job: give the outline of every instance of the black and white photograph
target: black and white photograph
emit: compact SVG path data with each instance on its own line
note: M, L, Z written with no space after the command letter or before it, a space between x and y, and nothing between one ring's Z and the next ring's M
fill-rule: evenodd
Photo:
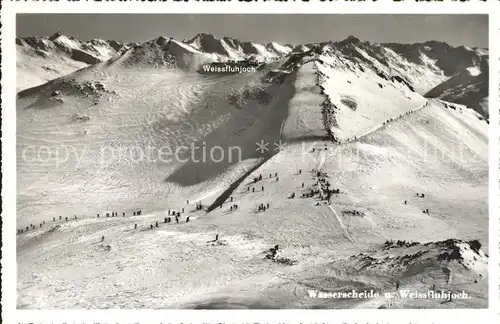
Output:
M18 310L169 309L487 309L489 304L489 156L489 18L483 14L97 14L24 13L16 15L16 78L16 108L16 305Z

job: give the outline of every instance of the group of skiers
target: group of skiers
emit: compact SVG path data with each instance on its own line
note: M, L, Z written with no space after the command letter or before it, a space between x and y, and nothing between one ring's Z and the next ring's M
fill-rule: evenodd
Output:
M169 208L168 213L169 217L171 215L176 217L180 217L181 213L181 212L171 211ZM182 213L183 211L184 213L184 208L182 208Z
M36 227L33 223L29 223L31 224L22 229L18 229L17 232L18 235L28 231L31 229L36 229ZM39 228L42 228L44 224L45 226L45 221L41 221L43 222L39 223ZM65 220L66 222L70 219L67 217L65 217ZM56 217L53 217L53 222L57 221L56 220ZM78 219L76 215L74 215L74 220ZM59 216L59 220L62 220L62 216Z
M425 194L423 193L416 193L416 196L420 198L425 198ZM429 209L427 208L422 211L422 212L427 214L429 213ZM408 203L408 202L406 199L404 202L404 205L407 205Z
M257 182L262 180L263 179L262 174L258 174L260 175L258 177L254 177L253 179L253 183L257 183ZM278 177L278 173L276 172L275 171L274 176L275 178L279 179ZM269 175L269 178L273 178L273 174L271 172ZM277 179L276 181L278 181Z
M264 189L264 186L261 186L261 190L263 193ZM255 187L252 187L252 192L255 192ZM250 191L250 187L247 187L247 191Z
M316 148L312 148L312 153L316 152ZM329 149L327 147L326 146L324 149L325 151ZM320 151L319 147L318 150L319 151Z
M269 209L270 205L271 204L267 203L264 205L262 202L258 207L258 211L267 211L265 210Z
M327 173L320 171L316 169L312 169L312 173L318 178L314 186L319 187L316 189L312 188L307 192L302 192L302 198L312 198L317 195L319 195L319 198L329 204L332 194L339 194L341 189L330 189L331 185L329 181L326 178L328 177ZM295 193L291 194L290 198L295 198ZM301 186L303 189L306 185L302 182ZM317 203L316 205L318 206L321 204Z
M118 212L111 212L111 216L110 213L106 213L105 216L109 218L110 217L118 217ZM141 215L142 211L140 209L139 211L135 211L133 212L133 216L137 216ZM126 213L124 212L122 212L122 216L125 217L126 215ZM96 214L97 218L100 218L100 214L98 213ZM76 215L75 218L76 220Z
M346 214L356 216L363 216L363 213L356 210L346 210L342 211L342 214Z
M414 110L409 110L411 111L408 111L402 114L400 114L399 118L403 118L401 117L406 116L414 112ZM394 118L391 118L386 121L382 123L384 124L382 125L385 125L389 123L389 122L393 122L394 120ZM428 106L429 102L426 102L424 105L424 107Z

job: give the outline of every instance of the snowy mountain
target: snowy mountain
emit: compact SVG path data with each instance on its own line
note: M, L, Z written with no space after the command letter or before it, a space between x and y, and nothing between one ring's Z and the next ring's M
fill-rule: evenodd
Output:
M489 82L489 68L487 60L483 60L479 66L474 66L466 68L465 70L454 75L450 78L427 92L425 97L434 98L439 98L448 101L466 105L473 108L484 116L488 117L489 115L488 95L489 91L488 86Z
M354 39L295 47L276 44L261 45L201 34L185 42L162 37L126 48L118 55L17 94L17 214L18 308L404 308L487 308L488 288L488 120L469 106L424 95L446 81L453 87L460 70L452 73L427 54L422 61L411 61L395 49ZM472 299L426 299L404 300L311 297L309 289L327 293L369 290L395 294L399 288L419 291L466 292ZM197 67L207 62L224 62L240 58L260 60L259 68L242 74L196 74Z
M17 87L18 91L45 83L46 82L73 72L78 69L94 64L105 61L118 54L129 46L120 42L95 39L88 41L81 41L72 37L68 37L58 32L49 37L36 37L16 38L17 62L17 68L18 72L17 81Z
M18 89L22 90L70 73L77 69L107 60L116 55L122 55L117 60L129 66L179 67L190 70L197 70L203 63L251 60L267 62L301 53L307 52L316 47L328 46L348 56L355 63L364 62L390 77L398 77L408 83L418 92L432 98L438 98L470 106L485 116L488 116L488 80L489 58L487 49L461 47L454 47L442 42L431 42L411 44L376 44L362 41L352 35L343 41L335 42L312 43L294 46L276 43L260 44L227 37L218 38L211 34L201 33L188 40L180 41L169 38L161 37L142 44L125 44L114 41L94 40L85 43L58 33L48 38L16 38L18 54Z
M250 56L255 55L263 60L273 58L281 57L291 52L291 47L288 45L284 45L274 42L265 45L246 41L242 41L229 37L217 38L210 34L200 33L191 39L183 42L201 52L215 54L226 57L231 60L239 60L247 58Z
M436 67L442 71L444 75L448 77L446 81L432 89L428 89L426 96L433 98L438 98L470 106L480 113L484 116L489 116L487 100L488 96L489 64L489 54L487 49L479 48L472 48L463 46L453 47L443 42L430 42L411 44L383 44L384 46L392 49L397 53L401 55L409 61L418 64L430 64Z

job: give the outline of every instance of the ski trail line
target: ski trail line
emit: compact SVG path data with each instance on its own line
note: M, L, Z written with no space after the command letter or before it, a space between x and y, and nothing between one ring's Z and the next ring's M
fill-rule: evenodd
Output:
M354 239L351 237L341 219L338 214L335 210L330 204L329 206L328 206L335 216L340 225L344 232L344 233L346 236L351 242L352 243L354 243Z

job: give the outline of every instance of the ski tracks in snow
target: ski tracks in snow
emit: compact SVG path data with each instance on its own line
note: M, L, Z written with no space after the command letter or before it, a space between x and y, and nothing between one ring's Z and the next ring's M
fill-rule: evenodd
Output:
M327 205L335 217L343 232L347 239L352 243L356 242L350 234L349 234L348 230L336 210L330 205ZM323 166L330 158L336 154L338 146L334 147L333 152L331 152L326 156L320 153L321 154L321 158L316 169L320 172ZM370 134L381 128L383 125L378 126L380 127L376 127L360 135L356 136L356 140L362 137ZM422 109L428 106L429 102L428 101L419 108L411 112L413 113ZM394 121L398 120L404 117L404 115L394 119ZM315 179L319 180L316 176Z

